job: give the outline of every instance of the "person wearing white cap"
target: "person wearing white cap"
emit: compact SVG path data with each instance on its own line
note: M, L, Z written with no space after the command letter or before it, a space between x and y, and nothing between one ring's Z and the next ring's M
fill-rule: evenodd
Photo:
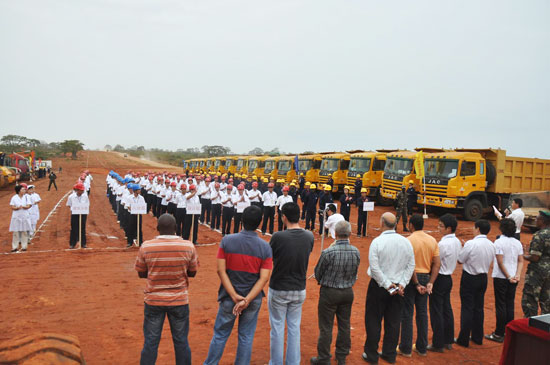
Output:
M25 197L26 190L26 185L22 184L15 187L15 194L10 201L10 206L12 210L12 215L9 228L9 232L13 232L12 248L11 252L16 252L19 247L19 243L21 243L21 251L27 251L28 237L28 232L32 229L30 216L28 211L31 207L28 201Z
M29 233L29 240L35 234L36 230L37 223L40 217L39 205L41 201L41 198L39 194L35 192L35 185L29 185L27 189L27 196L28 201L31 205L31 208L29 210L29 214L31 219L31 223L32 229Z

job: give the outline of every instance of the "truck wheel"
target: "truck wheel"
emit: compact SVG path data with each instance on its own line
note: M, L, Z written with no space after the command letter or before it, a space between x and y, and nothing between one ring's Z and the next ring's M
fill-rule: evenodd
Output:
M480 201L476 199L470 199L466 204L464 211L465 218L470 221L475 221L483 217L483 209L482 205Z

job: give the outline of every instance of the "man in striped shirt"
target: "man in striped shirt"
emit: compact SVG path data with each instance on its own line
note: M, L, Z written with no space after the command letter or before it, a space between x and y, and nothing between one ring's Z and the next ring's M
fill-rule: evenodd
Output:
M141 354L141 364L152 364L156 362L158 346L160 341L165 316L168 316L174 344L176 364L191 364L191 352L188 341L189 322L188 291L189 277L195 277L198 266L198 256L193 244L176 235L176 219L170 214L164 214L158 220L157 229L160 235L154 239L144 242L139 251L135 264L135 268L140 278L146 278L144 321L144 345Z

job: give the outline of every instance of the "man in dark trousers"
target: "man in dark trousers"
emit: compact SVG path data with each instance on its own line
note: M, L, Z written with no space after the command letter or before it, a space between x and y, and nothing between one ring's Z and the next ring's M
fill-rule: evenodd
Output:
M49 175L49 181L48 190L49 192L52 185L53 184L57 192L58 189L57 188L56 181L55 181L57 177L54 171L52 169Z
M408 197L406 191L405 186L402 186L402 189L397 194L395 203L396 207L396 226L402 217L403 231L408 232L407 224L408 216L407 210L408 204Z
M364 209L364 203L369 201L369 198L367 196L367 188L361 188L361 193L360 197L356 201L356 205L358 209L357 237L366 236L367 228L367 213Z
M351 226L349 222L342 220L336 224L335 229L336 242L323 251L315 268L315 277L321 287L319 296L318 309L319 336L317 346L317 356L311 359L311 364L331 364L331 355L330 351L334 319L335 315L338 322L338 333L336 342L335 357L339 365L345 364L351 347L350 322L354 293L352 288L357 278L357 273L360 261L360 254L358 249L350 244Z
M87 214L82 213L78 208L84 205L89 205L89 200L87 195L85 192L85 186L81 183L77 183L73 188L74 192L69 195L66 205L70 207L71 211L71 220L70 243L70 248L72 249L76 247L76 243L78 242L82 248L86 248L86 228Z
M347 222L349 219L351 207L354 201L353 197L349 194L350 189L349 186L345 186L344 189L344 194L341 195L339 199L340 203L340 213L344 218Z
M321 194L319 198L319 222L320 226L319 230L319 234L323 234L324 224L324 212L326 208L326 204L333 203L333 199L331 191L332 190L331 186L327 184L327 185L324 186L324 193Z
M308 230L314 231L315 227L316 214L317 214L316 210L318 199L318 195L316 189L316 185L311 183L311 189L306 188L304 191L304 199L303 203L306 213L305 218L306 222L305 225L305 229Z
M413 214L413 208L417 201L417 193L414 187L414 182L415 181L411 180L408 183L408 187L406 191L407 197L407 213L409 216Z
M460 287L461 309L461 328L456 343L461 346L468 347L470 340L476 344L481 345L483 341L484 335L483 325L484 321L484 297L487 286L487 274L495 258L496 250L494 244L487 237L491 227L487 220L481 219L475 222L474 231L474 239L466 242L459 255L458 262L463 264L463 270Z

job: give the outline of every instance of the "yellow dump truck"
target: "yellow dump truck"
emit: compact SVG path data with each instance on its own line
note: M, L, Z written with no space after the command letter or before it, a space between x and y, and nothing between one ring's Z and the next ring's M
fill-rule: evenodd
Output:
M297 180L295 167L294 164L295 159L295 155L283 156L279 157L277 164L277 179L284 179L285 183L289 183L295 179Z
M240 156L237 158L236 167L236 172L242 174L247 174L247 176L249 172L248 169L248 156Z
M355 192L354 186L358 176L362 179L362 187L367 188L367 195L380 201L380 190L386 162L386 152L360 151L348 151L350 154L350 164L347 183L350 187L351 193L354 194Z
M189 161L189 169L191 173L195 173L199 172L199 159L192 159L190 160Z
M350 163L350 153L334 153L322 153L322 160L319 175L319 183L324 184L328 182L329 177L332 177L333 181L333 192L343 192L343 187L347 184L348 176L348 171Z
M402 185L407 185L409 181L412 181L418 189L419 181L416 177L416 174L414 170L414 162L417 151L408 151L404 150L400 151L391 152L386 155L386 162L384 170L380 192L382 198L390 200L395 200L398 192L401 190Z
M204 167L205 172L211 173L214 172L214 166L215 158L208 158L204 160L206 161L205 162Z
M425 197L427 205L461 211L466 219L475 221L493 210L492 205L501 210L507 207L509 196L514 193L520 193L550 190L550 160L546 159L511 157L506 155L506 151L501 149L457 149L453 151L446 151L426 154L424 163L425 173L425 191L422 186L418 199L418 204L423 203Z
M204 159L199 159L198 162L198 167L200 172L207 172L206 169L206 162L205 164L206 160Z
M227 156L225 162L225 173L229 173L234 174L237 172L237 163L238 157L236 156Z
M322 154L311 154L309 155L299 155L298 160L298 169L300 174L304 173L305 181L315 184L319 184L319 176L322 159Z
M226 157L216 157L214 161L214 166L213 173L217 173L221 174L226 173L225 166Z
M267 156L250 156L248 162L248 167L249 175L257 176L258 180L264 176L265 162L267 158Z
M278 162L280 159L279 155L278 157L269 157L265 160L265 164L263 177L265 177L269 179L277 179L278 169Z

